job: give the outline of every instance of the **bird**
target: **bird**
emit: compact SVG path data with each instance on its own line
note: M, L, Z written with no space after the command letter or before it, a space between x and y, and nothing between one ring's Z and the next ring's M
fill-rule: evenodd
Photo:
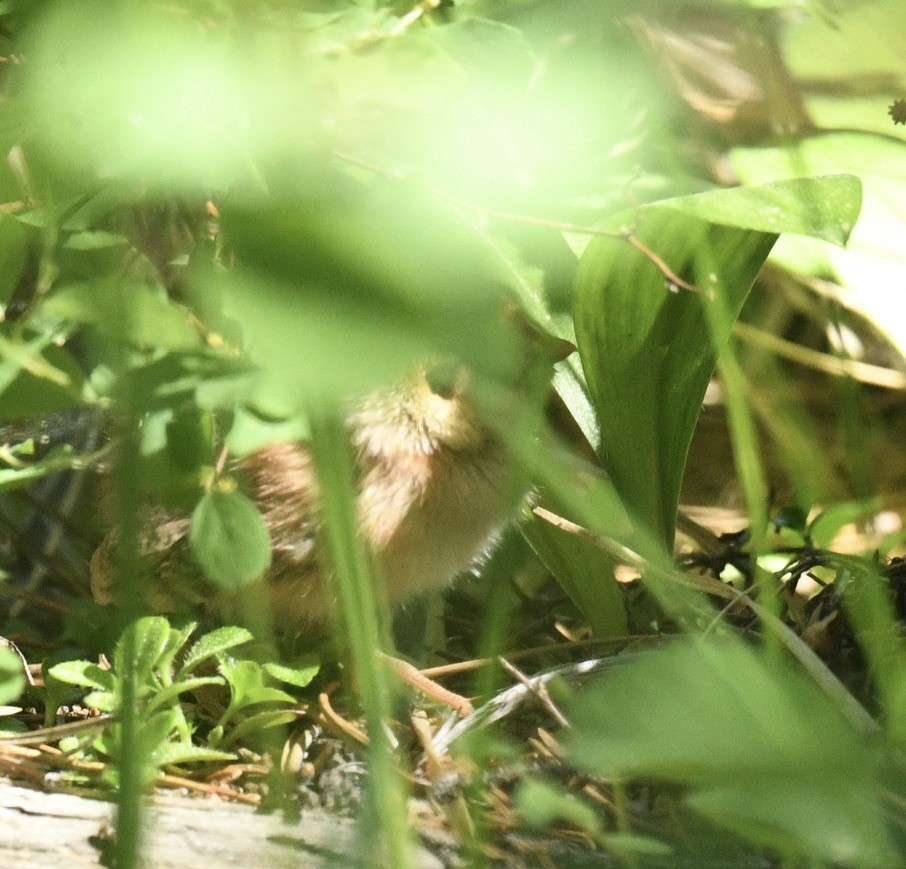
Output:
M399 383L373 391L350 403L345 424L356 468L356 515L359 534L378 566L385 598L393 608L424 592L443 588L487 550L513 507L512 463L501 441L485 423L468 397L466 374L438 377L426 366ZM257 582L268 604L275 631L284 634L326 631L337 604L321 538L321 493L311 453L305 441L269 444L228 463L227 470L242 492L256 505L271 536L272 562ZM159 612L175 612L194 606L210 607L219 594L196 562L189 543L191 514L151 504L141 510L139 553L150 608ZM92 595L99 604L115 603L116 554L119 532L114 526L92 555L90 566Z

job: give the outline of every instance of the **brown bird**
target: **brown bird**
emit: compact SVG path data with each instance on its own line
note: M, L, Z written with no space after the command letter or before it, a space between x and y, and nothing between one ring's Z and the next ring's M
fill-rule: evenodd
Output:
M432 387L423 372L403 385L375 392L353 404L346 423L358 470L357 513L360 534L379 563L391 606L423 591L440 588L470 565L488 544L511 506L510 466L502 445L481 421L461 388ZM244 493L256 503L272 536L273 561L261 581L277 630L287 633L324 629L334 602L319 543L320 509L319 489L310 454L304 442L269 445L231 464L230 469ZM151 608L164 612L185 609L187 603L209 603L214 590L194 560L188 542L190 517L150 506L143 511L140 550ZM115 528L104 540L91 559L92 594L99 603L113 602L114 564L117 535Z

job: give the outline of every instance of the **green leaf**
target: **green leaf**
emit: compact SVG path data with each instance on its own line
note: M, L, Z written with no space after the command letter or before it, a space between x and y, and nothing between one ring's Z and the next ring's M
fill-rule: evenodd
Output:
M484 239L456 211L415 188L358 185L329 174L276 201L237 201L222 212L224 235L236 255L236 268L211 280L224 297L227 312L242 324L251 359L262 369L255 389L255 405L271 416L288 417L302 408L307 398L347 396L407 376L427 358L438 355L464 361L474 372L500 379L512 377L518 364L516 331L501 317L503 301L493 256Z
M649 258L622 240L600 237L590 243L582 259L578 275L575 317L580 355L602 434L602 461L629 512L672 551L676 509L686 456L715 359L703 305L709 304L702 294L688 291L670 292L664 274ZM695 260L706 256L732 294L725 302L735 318L776 237L768 235L713 225L668 209L642 208L634 236L654 251L680 276L692 274Z
M881 509L879 498L874 497L832 505L824 510L809 524L808 531L812 541L816 547L827 550L840 529L845 525L867 520Z
M202 336L192 324L188 309L169 300L162 289L135 281L119 280L95 280L89 282L71 283L56 290L42 302L42 311L53 316L84 323L96 324L112 336L125 339L141 347L161 347L173 350L184 350L201 347Z
M234 754L203 747L174 742L166 742L159 745L156 750L152 752L151 761L159 767L189 763L228 761L232 761L237 758Z
M204 494L193 512L190 529L189 540L192 552L209 578L223 588L234 589L253 581L265 572L271 561L271 541L269 531L260 513L252 501L238 491L225 492L215 488Z
M653 838L629 833L609 833L606 837L605 843L609 851L635 856L665 858L669 857L674 853L672 848L665 843Z
M16 420L27 417L36 417L69 409L78 404L84 396L85 375L67 348L52 344L52 334L30 337L27 331L25 340L13 334L12 324L4 324L0 333L0 414L0 420ZM10 339L4 336L10 332Z
M320 664L316 663L304 668L293 668L270 662L263 665L266 673L273 678L296 687L303 688L307 687L318 673L320 668Z
M658 202L658 206L678 211L716 224L754 230L770 234L789 233L819 238L841 246L845 245L860 213L862 192L861 181L855 175L828 175L816 177L795 179L752 187L739 187L715 191Z
M800 780L775 774L760 781L751 781L743 788L730 785L697 790L687 798L688 804L705 816L754 842L787 853L796 853L836 865L861 866L893 866L900 862L890 843L877 799L860 785L844 779L834 779L830 773L815 780Z
M654 258L621 238L597 237L588 245L580 263L575 300L576 331L583 367L602 433L601 459L632 515L663 540L666 551L672 551L676 510L686 457L704 394L715 364L714 344L724 343L757 274L780 232L787 231L845 240L859 210L858 182L850 176L834 176L698 194L643 207L615 218L610 225L640 242L683 281L708 280L697 293L673 287ZM721 316L711 316L705 306L721 304ZM709 298L715 288L722 288L723 299Z
M131 245L129 240L121 235L104 231L93 230L95 231L84 231L73 233L62 246L73 250L90 250L123 247Z
M94 691L85 695L82 702L87 708L96 709L101 712L114 712L117 708L117 698L115 693L111 691Z
M22 660L13 650L5 646L0 646L0 704L8 704L18 699L24 689L26 682Z
M235 626L226 626L214 630L199 638L188 651L184 659L178 678L182 677L204 661L220 653L253 640L251 632L244 628Z
M147 616L134 623L125 630L134 632L134 645L135 655L132 671L133 677L139 690L149 686L155 668L167 648L170 634L170 627L167 619L161 616ZM121 674L126 670L125 653L125 641L126 631L116 645L113 663L115 672Z
M295 698L286 692L266 685L264 669L258 663L246 660L237 662L223 659L218 667L219 671L226 679L230 686L232 694L229 708L223 717L225 721L240 710L248 706L266 702L296 703Z
M226 733L219 744L226 746L237 742L248 734L258 732L270 728L290 724L297 720L299 716L295 710L278 709L280 710L268 710L257 713L242 721Z
M521 784L515 796L515 808L529 826L542 829L558 821L566 821L590 833L597 833L601 826L601 820L591 806L573 794L547 783L530 778Z
M625 636L628 632L627 618L622 597L614 573L613 562L605 553L588 542L553 525L534 514L519 526L534 551L588 620L595 635L599 637Z
M177 681L153 694L149 702L147 708L149 712L161 708L183 693L193 691L200 687L208 685L225 685L225 680L219 676L211 676L209 677L198 677Z
M63 445L53 450L40 460L20 467L0 468L0 492L22 488L36 481L64 470L68 470L72 468L74 461L74 451L70 445Z
M687 788L690 805L727 827L754 836L783 853L793 850L847 863L878 865L879 855L891 854L881 806L881 755L877 745L853 729L821 691L797 671L770 663L737 641L680 641L668 648L637 655L586 687L566 711L575 728L564 737L570 760L586 770L623 780L641 778L672 782Z
M173 663L176 656L186 643L197 627L197 622L190 622L181 629L171 627L166 646L161 656L158 667L165 686L173 681L174 675Z
M49 673L53 678L68 684L100 689L106 691L112 691L114 687L115 677L109 670L103 670L97 665L87 661L65 661L57 664L49 669Z

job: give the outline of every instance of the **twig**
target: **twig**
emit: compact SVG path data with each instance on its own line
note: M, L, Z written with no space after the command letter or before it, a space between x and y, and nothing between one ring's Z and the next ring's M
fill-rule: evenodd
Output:
M163 787L178 788L183 788L257 806L261 801L261 796L257 794L248 794L234 790L226 786L200 782L184 777L160 773L154 783Z
M616 637L604 637L578 641L550 643L517 651L508 652L504 655L510 662L549 653L571 652L580 649L611 645L621 645L642 640L650 640L651 636L637 635L627 635ZM432 679L476 670L497 663L497 657L487 657L420 669L421 674Z
M680 571L656 567L665 578L678 583L725 599L738 601L751 610L768 630L778 637L786 648L800 663L819 686L839 707L856 728L864 733L873 734L880 732L880 726L807 644L780 619L764 607L752 600L749 595L710 577L688 575ZM646 559L614 541L610 541L543 508L534 508L535 514L554 525L579 536L605 551L627 560L626 562L642 569L655 568Z
M391 35L396 36L401 35L411 26L427 13L436 9L440 6L441 0L421 0L423 1L403 16L391 30Z
M887 389L901 391L906 389L906 374L900 371L855 360L838 357L800 345L738 321L733 325L733 332L744 341L762 347L778 356L835 377L850 377L861 382Z
M333 708L330 702L329 696L326 692L322 692L319 696L319 701L323 714L327 721L345 735L360 744L366 746L370 743L366 734L353 724L338 714Z
M104 714L81 720L51 727L43 728L14 736L0 737L0 748L7 746L25 746L56 742L66 737L102 728L117 720L120 715L115 714Z
M468 699L447 689L435 682L408 662L381 653L381 655L402 681L420 691L429 697L452 708L464 717L473 713L474 708Z
M571 729L571 725L553 702L544 682L526 676L503 657L499 656L497 660L505 670L512 675L532 693L536 696L541 704L560 726L565 729Z
M610 230L525 215L487 207L464 200L433 185L428 184L424 187L433 195L453 205L472 212L482 217L492 217L513 222L545 227L583 235L606 237L627 242L633 246L658 268L670 284L692 292L701 293L697 287L679 277L666 263L663 259L639 240L630 230ZM397 180L404 180L408 177L404 171L397 169L388 169L344 152L335 150L331 153L338 159L367 170Z

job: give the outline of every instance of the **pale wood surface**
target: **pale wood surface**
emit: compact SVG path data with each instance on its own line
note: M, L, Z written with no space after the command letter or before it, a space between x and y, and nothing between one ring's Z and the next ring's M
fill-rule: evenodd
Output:
M162 795L155 797L146 811L148 824L143 855L148 869L224 867L288 867L357 866L354 821L318 810L305 810L299 823L285 824L277 816L258 814L250 807L230 804L217 799ZM114 807L108 803L62 793L47 793L0 780L0 866L4 869L34 869L102 866L97 837L113 818Z

